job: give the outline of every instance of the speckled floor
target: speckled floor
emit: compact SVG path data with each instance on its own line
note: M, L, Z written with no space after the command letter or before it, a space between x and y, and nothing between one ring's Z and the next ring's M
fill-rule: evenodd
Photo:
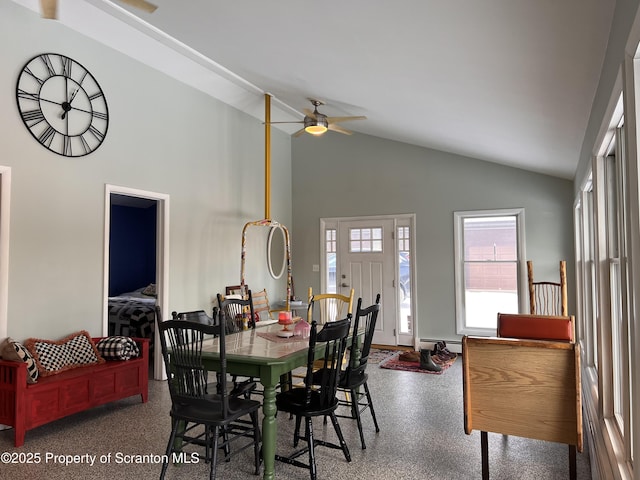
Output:
M461 359L441 376L380 369L376 364L369 367L369 380L381 432L376 434L367 411L364 418L366 450L361 449L355 420L339 419L352 455L352 463L347 463L340 451L320 447L316 449L319 478L388 479L400 480L453 479L481 479L480 432L465 436L463 425ZM150 381L149 403L141 404L138 396L96 408L27 432L25 446L13 448L13 430L0 431L0 453L9 452L23 464L0 464L0 479L27 480L46 478L51 480L94 479L159 479L160 466L152 460L164 452L170 429L168 412L170 407L169 393L165 382ZM490 471L492 480L568 479L568 448L564 445L489 434ZM252 454L249 449L218 467L218 478L243 480L253 478ZM208 478L208 464L170 466L167 479ZM278 453L290 452L294 422L285 414L278 417ZM308 471L276 462L276 477L283 479L309 479ZM586 480L592 478L586 446L585 451L578 455L578 480ZM323 433L333 438L333 429L319 418L313 429L317 436ZM59 463L65 459L54 455L78 455L67 465ZM39 455L40 463L26 463L27 459L35 462Z

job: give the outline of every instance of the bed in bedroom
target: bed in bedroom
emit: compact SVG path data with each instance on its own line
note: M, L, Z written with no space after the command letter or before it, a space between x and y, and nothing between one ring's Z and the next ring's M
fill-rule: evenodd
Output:
M138 289L134 291L123 293L119 295L108 298L108 323L109 335L120 335L124 336L148 338L153 342L155 327L155 312L156 298L155 285L152 284Z

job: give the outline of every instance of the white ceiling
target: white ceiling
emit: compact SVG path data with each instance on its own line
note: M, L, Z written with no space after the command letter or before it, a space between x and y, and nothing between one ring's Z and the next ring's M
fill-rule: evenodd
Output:
M364 115L369 119L342 124L353 131L468 156L566 178L574 176L603 61L615 0L326 0L319 2L300 0L151 0L159 7L152 15L109 0L60 0L60 21L179 78L264 120L263 92L275 96L271 120L301 120L309 96L327 102L319 111L331 116ZM38 0L13 0L32 9L38 9ZM288 132L296 131L300 125L291 125Z

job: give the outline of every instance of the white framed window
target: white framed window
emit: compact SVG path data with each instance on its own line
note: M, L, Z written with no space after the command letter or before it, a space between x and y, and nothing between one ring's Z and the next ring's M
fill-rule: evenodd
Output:
M602 448L596 448L597 463L604 465L609 463L616 478L633 478L634 451L638 429L633 427L637 413L634 404L634 349L637 344L633 333L634 327L635 280L632 257L637 228L637 212L631 200L638 191L633 171L637 169L636 159L626 153L628 138L632 133L625 131L623 96L620 94L610 102L611 114L600 144L595 153L592 164L579 191L576 210L576 267L578 320L580 326L578 338L583 350L582 358L584 405L588 424L600 426L594 432L593 444Z
M625 460L631 464L633 448L632 413L632 403L630 348L630 311L628 250L627 245L626 176L625 131L623 118L616 127L605 156L598 158L598 171L602 177L596 186L596 195L600 199L598 211L593 212L597 219L602 218L604 234L595 238L603 244L599 250L602 254L598 261L609 268L598 278L603 282L598 287L603 303L603 308L609 307L606 312L602 312L602 338L596 343L602 350L602 368L612 373L603 376L602 386L603 414L609 435L622 447Z
M517 313L526 306L525 281L522 277L524 270L525 255L524 236L524 208L454 212L455 267L456 319L457 334L466 335L496 335L497 313Z
M598 368L598 323L597 319L598 303L598 298L596 286L595 235L595 217L592 175L590 175L582 191L582 220L581 231L583 275L583 293L582 297L584 321L584 342L586 346L586 355L587 365L593 368L596 375Z

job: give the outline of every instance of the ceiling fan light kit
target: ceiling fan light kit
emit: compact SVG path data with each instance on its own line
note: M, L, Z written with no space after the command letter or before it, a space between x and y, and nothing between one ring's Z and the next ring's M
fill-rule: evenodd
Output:
M292 135L296 137L306 133L316 136L322 135L329 130L351 136L352 132L338 125L339 122L355 120L365 120L366 116L354 116L330 117L322 113L318 112L318 106L324 105L324 102L313 99L308 99L314 107L313 111L307 109L303 109L305 116L303 120L291 122L268 122L271 123L302 123L303 127Z
M304 122L304 129L307 133L318 136L324 134L328 129L328 123L326 118L318 118L314 119L309 117L305 117Z

